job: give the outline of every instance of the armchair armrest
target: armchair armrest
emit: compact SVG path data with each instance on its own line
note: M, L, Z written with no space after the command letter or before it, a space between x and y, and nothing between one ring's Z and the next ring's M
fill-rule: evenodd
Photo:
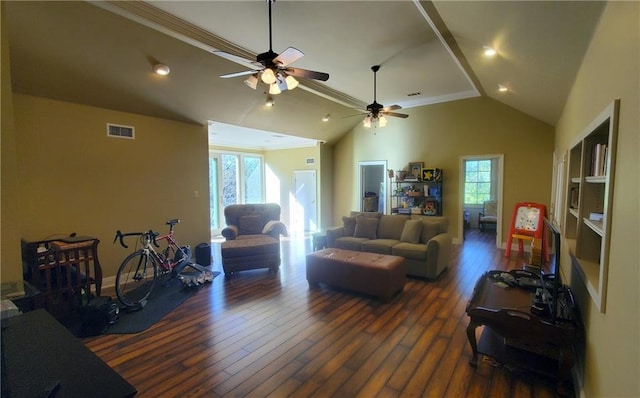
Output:
M342 226L338 226L340 227L335 227L327 229L326 233L326 237L327 247L330 248L335 247L335 240L340 237L344 236L344 227Z
M262 231L262 234L266 234L271 236L279 240L280 235L287 236L287 230L285 225L281 221L273 220L269 220L265 225Z
M228 226L224 228L221 232L221 233L226 240L235 240L238 235L238 227L234 225L228 225Z

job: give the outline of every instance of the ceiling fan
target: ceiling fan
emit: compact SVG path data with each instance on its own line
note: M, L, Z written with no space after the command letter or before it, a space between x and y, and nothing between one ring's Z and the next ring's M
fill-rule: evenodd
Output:
M394 105L386 107L376 102L376 75L381 65L375 65L370 68L374 73L374 101L366 107L367 114L363 122L364 126L368 128L373 127L382 127L386 126L387 121L384 116L390 116L404 118L408 118L408 115L391 111L401 109L400 105Z
M269 94L279 94L281 91L294 89L299 83L295 77L312 79L324 81L329 80L329 74L298 68L289 67L288 65L301 58L304 54L299 50L293 47L289 47L280 54L276 54L272 49L272 32L271 5L277 0L266 0L268 4L269 14L269 51L257 55L255 62L232 54L221 51L214 51L213 53L227 59L246 66L252 70L221 75L220 78L231 78L250 75L244 83L255 90L259 79L269 86Z

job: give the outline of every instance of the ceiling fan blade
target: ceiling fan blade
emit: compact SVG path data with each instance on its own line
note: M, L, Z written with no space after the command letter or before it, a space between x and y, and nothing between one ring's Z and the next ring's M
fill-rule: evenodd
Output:
M383 111L390 111L400 109L402 109L402 107L398 105L392 105L383 108Z
M286 66L294 62L304 56L304 53L297 49L292 47L289 47L283 51L283 52L273 59L273 64L280 66Z
M238 77L255 74L257 72L254 70L249 70L247 71L246 71L231 73L219 76L221 77L219 78L233 78Z
M359 117L365 116L369 113L365 111L363 111L363 113L354 114L341 117L344 118L348 118L356 116L361 116Z
M329 80L329 74L322 72L313 71L304 69L296 68L286 68L285 71L286 73L295 77L299 77L318 80L325 81Z
M260 70L264 69L264 65L260 64L259 62L241 57L228 53L221 51L212 51L212 53L226 59L255 70Z
M393 112L382 111L381 114L385 115L386 116L390 116L404 118L408 118L409 116L409 115Z

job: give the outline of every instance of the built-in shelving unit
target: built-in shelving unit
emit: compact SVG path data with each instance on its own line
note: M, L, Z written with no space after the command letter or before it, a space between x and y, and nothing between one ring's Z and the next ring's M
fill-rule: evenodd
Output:
M605 312L607 281L609 262L610 230L610 220L613 190L618 118L619 100L615 100L586 128L578 141L570 148L568 163L567 196L564 234L573 263L576 267L597 307L601 312Z

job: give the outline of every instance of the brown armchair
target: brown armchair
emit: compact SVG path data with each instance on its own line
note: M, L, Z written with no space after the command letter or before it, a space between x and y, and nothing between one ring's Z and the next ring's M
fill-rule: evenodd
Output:
M225 274L229 275L238 271L263 268L268 268L275 273L280 266L280 236L287 236L286 226L280 220L280 205L273 203L266 204L254 204L232 205L225 207L224 211L226 227L221 231L226 240L222 243L221 250L222 263Z

